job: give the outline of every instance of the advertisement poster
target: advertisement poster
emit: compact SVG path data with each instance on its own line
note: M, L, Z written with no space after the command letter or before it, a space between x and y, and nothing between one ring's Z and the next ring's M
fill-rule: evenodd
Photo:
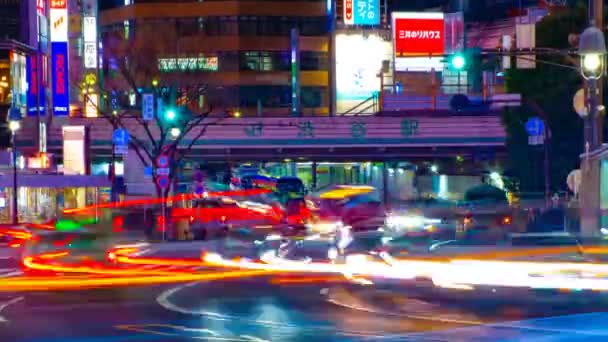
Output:
M344 23L347 25L354 25L375 26L380 24L380 5L379 0L344 0Z
M380 91L381 81L379 75L384 60L390 61L392 52L391 44L377 35L347 34L338 34L336 37L336 59L337 113L344 113L351 109Z
M445 52L445 26L443 13L423 12L393 12L393 36L395 60L395 70L400 71L429 71L433 69L439 70L443 68L442 59Z

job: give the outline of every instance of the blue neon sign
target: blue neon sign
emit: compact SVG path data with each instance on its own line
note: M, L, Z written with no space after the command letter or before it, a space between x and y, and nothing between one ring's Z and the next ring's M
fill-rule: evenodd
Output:
M69 113L69 103L68 58L68 42L52 42L51 50L52 54L52 80L53 114L57 116L67 116Z
M374 26L380 24L380 5L379 0L344 0L344 20L346 25L355 25Z
M36 77L42 77L42 74L38 72L38 63L36 63L36 55L31 55L26 58L26 81L28 85L27 94L27 98L28 116L36 116L38 112L37 108L39 100L40 108L40 115L45 115L45 111L44 109L45 103L44 88L42 79L38 81Z

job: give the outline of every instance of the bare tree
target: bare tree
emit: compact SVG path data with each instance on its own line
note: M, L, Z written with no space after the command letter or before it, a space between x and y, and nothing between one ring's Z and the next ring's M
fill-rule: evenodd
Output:
M195 144L205 133L208 126L217 123L221 118L213 119L209 117L212 111L211 106L199 107L199 97L207 92L207 86L201 83L193 82L186 84L179 75L161 74L159 67L159 58L178 56L174 43L179 38L174 27L159 27L153 23L145 24L138 24L136 32L129 34L122 30L103 33L104 57L104 68L108 76L104 81L103 89L99 89L104 106L97 106L99 115L110 123L113 129L122 128L129 132L129 146L144 166L154 168L156 159L162 154L168 155L170 160L169 187L163 191L157 184L158 175L155 171L152 175L158 197L165 197L169 192L179 171L179 161L190 152ZM143 94L153 94L155 104L158 99L162 99L166 113L159 113L155 106L153 120L144 120L141 114ZM88 85L82 84L85 102L91 102L86 95ZM173 111L171 117L164 114Z

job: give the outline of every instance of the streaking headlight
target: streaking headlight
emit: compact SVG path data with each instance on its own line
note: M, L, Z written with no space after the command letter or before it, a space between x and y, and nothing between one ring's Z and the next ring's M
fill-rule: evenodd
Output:
M426 218L422 216L413 216L388 216L385 222L387 227L392 228L426 228L431 226L442 222L438 219L432 219Z
M274 241L281 240L282 238L282 236L277 234L271 234L267 236L265 240L268 241Z

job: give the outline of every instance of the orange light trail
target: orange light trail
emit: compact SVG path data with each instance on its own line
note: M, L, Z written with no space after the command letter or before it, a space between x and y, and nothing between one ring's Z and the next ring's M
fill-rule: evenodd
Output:
M160 275L139 276L100 278L81 277L49 279L42 281L38 279L16 278L8 278L3 280L3 284L0 288L0 292L29 291L39 291L60 290L77 289L98 287L128 286L186 282L203 281L225 280L266 275L269 272L259 271L232 271L230 272L218 272L203 274L182 274Z
M62 251L64 252L51 253L47 253L35 256L28 256L23 259L23 265L29 269L33 270L60 273L92 274L99 275L123 276L138 275L164 275L168 276L185 273L187 272L173 271L169 272L165 270L147 270L127 269L111 268L99 263L88 262L93 265L80 264L76 265L64 264L54 264L42 262L45 260L50 260L68 256L68 252ZM201 265L200 259L197 265Z
M87 212L98 209L117 208L141 205L159 204L163 202L163 199L153 198L148 199L134 200L119 202L114 202L89 206L85 207L69 209L64 209L63 214L72 214L84 212ZM208 192L206 197L246 197L269 193L271 192L271 190L261 189L253 189L249 190L222 191L216 192ZM175 201L190 200L196 198L200 198L200 195L192 194L187 195L181 194L175 196L169 197L164 200L168 202Z

